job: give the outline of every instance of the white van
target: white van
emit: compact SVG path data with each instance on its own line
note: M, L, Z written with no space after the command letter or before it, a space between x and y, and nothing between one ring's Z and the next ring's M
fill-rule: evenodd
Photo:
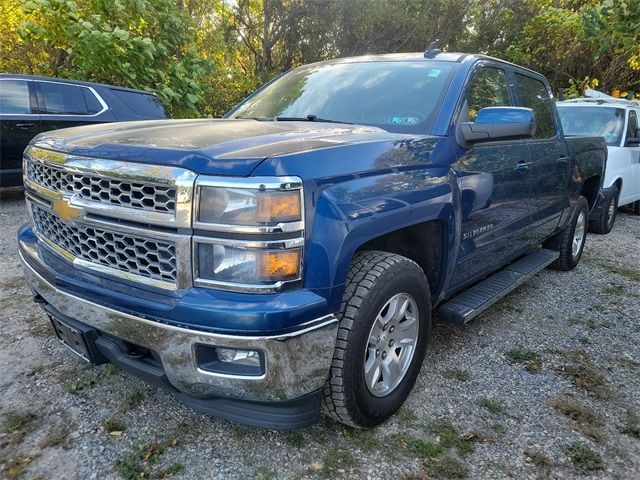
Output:
M599 206L591 215L589 223L589 231L596 233L608 233L613 227L619 206L630 205L636 214L640 216L640 103L619 99L601 94L600 98L581 98L562 101L557 103L563 129L566 136L604 136L608 146L608 156L603 187L609 188Z

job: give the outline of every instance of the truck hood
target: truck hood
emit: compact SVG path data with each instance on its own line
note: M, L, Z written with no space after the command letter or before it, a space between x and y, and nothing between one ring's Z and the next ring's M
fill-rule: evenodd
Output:
M407 137L373 127L314 122L282 122L272 121L203 119L199 120L168 120L113 123L70 128L43 133L36 137L31 143L50 149L76 155L187 168L201 174L247 176L266 158L347 144L382 141Z

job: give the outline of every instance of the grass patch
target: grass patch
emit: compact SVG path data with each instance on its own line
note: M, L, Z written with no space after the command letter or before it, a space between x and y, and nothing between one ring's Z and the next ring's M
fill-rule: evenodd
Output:
M598 399L605 400L616 397L616 393L612 386L610 381L600 373L601 369L596 366L587 356L584 351L578 350L564 351L559 353L572 362L568 365L559 367L555 370L562 375L570 379L576 387L586 391Z
M3 433L12 433L26 430L32 426L33 422L37 419L37 415L30 413L26 413L10 412L4 414Z
M164 469L160 470L155 474L155 478L168 478L174 475L177 475L181 473L186 469L185 465L179 462L175 462Z
M570 459L576 471L582 474L586 474L596 472L602 470L604 466L602 459L598 454L584 445L578 443L574 443L564 448L564 452Z
M611 285L606 287L601 291L605 294L611 296L621 296L625 295L625 290L623 285Z
M136 408L143 402L145 398L145 394L143 390L136 389L128 393L122 401L121 408L123 411L127 411L132 410Z
M69 432L66 426L59 424L52 427L47 433L47 434L41 442L40 444L41 448L56 447L61 445L66 448L69 444Z
M418 417L417 416L413 411L406 407L402 407L398 413L397 413L400 423L405 424L405 425L410 424L416 421Z
M31 456L19 456L17 457L10 458L4 463L5 467L5 471L9 479L21 477L35 458Z
M466 478L469 473L468 468L462 462L457 459L447 455L429 462L426 466L427 473L436 478L448 478L457 479Z
M84 379L69 382L65 384L64 389L66 393L75 393L92 388L102 380L116 373L118 369L114 364L108 364L100 371L95 373Z
M558 397L550 400L550 405L559 412L566 417L567 422L572 429L596 441L602 441L603 435L601 429L603 423L599 415L589 408L568 397Z
M123 421L119 419L114 417L103 422L102 426L107 433L114 436L118 436L122 434L126 427L126 425Z
M141 478L158 478L158 475L166 474L166 470L154 470L155 465L161 456L168 448L175 447L177 443L175 437L161 442L155 442L145 445L139 445L135 447L121 459L115 463L115 468L119 475L125 480L138 480Z
M620 430L624 434L629 436L633 438L640 439L640 419L633 411L629 410L627 413L627 417L624 424Z
M464 369L460 369L454 368L456 369L448 369L443 372L443 377L449 379L453 379L458 381L463 382L469 381L472 377L470 373Z
M346 470L359 466L360 464L359 460L349 451L338 447L333 447L324 458L321 471L322 475L328 478L334 478L343 477Z
M525 450L524 452L525 456L529 458L534 465L539 468L542 472L541 478L549 478L552 467L557 466L554 462L541 452L534 450Z
M476 398L476 404L486 409L490 413L497 415L506 413L506 407L502 404L484 397Z
M302 433L298 432L291 432L286 438L286 440L287 444L296 448L302 448L306 445L306 441L305 438Z
M347 427L342 428L342 435L346 440L362 449L363 451L370 452L379 449L379 443L375 435L375 429L368 429L366 430Z
M534 375L540 371L542 364L542 357L537 353L531 350L525 350L516 348L508 351L506 355L509 362L513 364L520 364L524 366L525 370Z
M640 282L640 270L632 268L624 267L613 263L609 261L598 258L587 257L582 260L589 264L605 270L609 272L617 274L623 277L636 282Z

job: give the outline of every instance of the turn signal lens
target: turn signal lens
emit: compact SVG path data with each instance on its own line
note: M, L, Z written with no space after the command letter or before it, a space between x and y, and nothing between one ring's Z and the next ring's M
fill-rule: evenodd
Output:
M279 251L268 251L262 252L258 268L258 277L265 280L269 279L272 281L284 280L297 277L299 272L300 258L300 249L295 250Z
M301 210L300 193L297 191L290 191L286 192L271 192L259 196L259 205L257 217L257 221L266 223L277 222L297 221L301 219Z

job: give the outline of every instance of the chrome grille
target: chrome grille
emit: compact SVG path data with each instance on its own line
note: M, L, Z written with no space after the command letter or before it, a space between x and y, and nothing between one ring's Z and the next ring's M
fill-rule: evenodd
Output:
M156 185L117 179L83 173L77 173L46 165L39 161L28 159L26 165L26 175L28 179L37 184L54 191L72 193L86 200L111 204L128 208L165 213L174 213L176 206L176 190L174 186Z
M85 261L137 275L165 282L175 283L177 279L176 258L176 249L174 244L167 242L137 237L92 227L77 226L66 224L56 216L35 205L31 205L35 229L38 235L69 254Z

